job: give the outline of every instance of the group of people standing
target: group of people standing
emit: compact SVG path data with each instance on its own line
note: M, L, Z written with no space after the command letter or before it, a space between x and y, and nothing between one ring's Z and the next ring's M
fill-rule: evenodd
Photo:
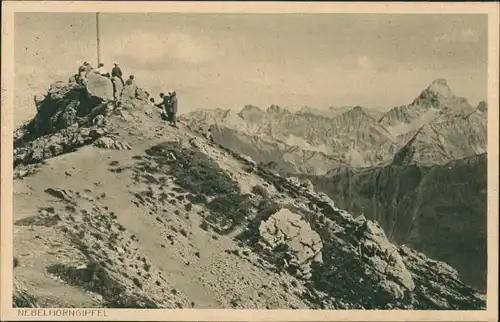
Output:
M111 78L113 82L113 88L114 92L117 92L117 87L112 79L116 79L121 80L122 86L128 85L132 85L135 83L135 79L134 75L130 75L126 81L123 80L123 73L118 63L114 63L114 66L110 74L106 69L103 63L99 63L98 68L94 70L88 62L84 62L79 68L75 78L80 84L85 85L87 80L87 76L91 71L104 77ZM176 92L173 90L168 92L168 94L160 93L161 102L156 105L153 97L149 100L157 107L162 109L162 118L168 121L171 126L178 128L176 122L176 117L178 105L178 100ZM149 92L145 94L149 97ZM115 98L117 93L114 93Z
M114 63L114 66L110 74L106 69L103 63L99 63L98 68L94 70L92 66L88 62L84 62L78 69L77 79L80 83L85 84L86 80L88 74L93 71L98 74L105 77L112 78L116 77L120 80L123 86L127 84L128 85L132 85L134 82L134 75L130 75L126 82L123 79L123 73L118 63Z
M162 118L166 119L169 123L169 124L177 129L176 118L178 103L177 93L173 90L168 92L168 94L160 93L161 102L154 105L157 107L162 109ZM151 98L151 102L155 103L154 102L154 98Z

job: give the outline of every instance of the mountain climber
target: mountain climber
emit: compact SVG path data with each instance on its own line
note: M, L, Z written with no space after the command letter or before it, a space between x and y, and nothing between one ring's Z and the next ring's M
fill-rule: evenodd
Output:
M176 116L178 108L178 99L175 91L172 91L170 96L169 103L169 109L166 111L170 114L168 114L170 123L173 127L178 128L176 124Z
M78 70L79 74L83 72L84 74L85 72L85 76L93 69L89 63L85 61L79 68Z
M91 65L89 64L91 63L85 62L84 63L84 69L87 76L93 69Z
M99 63L99 68L97 69L97 73L101 75L102 76L106 77L110 77L110 75L105 68L103 63Z
M132 85L136 82L135 81L134 79L135 79L134 75L130 75L126 82L126 85Z
M87 75L91 72L93 68L91 66L88 62L85 62L79 67L78 72L78 77L75 77L78 83L82 85L85 85L87 82Z
M214 142L212 134L211 129L209 126L208 129L206 131L201 128L202 129L200 129L203 134L203 135L209 142L214 143Z
M154 104L157 107L162 109L161 116L162 119L165 120L169 120L168 115L168 108L170 103L169 100L169 96L164 94L165 93L160 93L159 95L161 99L161 102L157 104ZM154 98L151 99L153 100L152 102L154 103Z
M125 83L122 77L123 75L122 71L118 64L119 63L114 63L114 66L112 70L111 75L112 77L116 77L119 78L122 83L122 85L125 85Z

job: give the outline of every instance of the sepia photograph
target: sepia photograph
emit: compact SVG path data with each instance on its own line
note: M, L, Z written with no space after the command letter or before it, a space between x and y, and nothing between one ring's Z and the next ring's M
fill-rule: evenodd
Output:
M330 11L297 9L289 2L266 12L266 3L224 4L215 7L168 3L159 4L131 2L98 4L42 3L12 2L2 29L2 285L2 308L9 308L9 319L41 318L110 320L119 310L126 319L141 320L142 312L155 320L174 319L172 312L190 312L190 319L203 320L204 312L227 312L213 320L271 320L267 313L282 311L287 320L304 319L307 312L339 312L348 321L350 311L364 312L366 320L398 312L418 312L404 319L418 320L419 314L441 311L441 318L451 317L447 310L497 319L498 265L498 4L454 4L462 10L444 12L445 6L426 11L399 10L389 4L364 12L362 2L343 11L341 3L330 3Z

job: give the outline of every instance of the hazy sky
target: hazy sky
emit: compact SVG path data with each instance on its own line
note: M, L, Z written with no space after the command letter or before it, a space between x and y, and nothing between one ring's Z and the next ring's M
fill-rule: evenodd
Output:
M103 14L100 19L102 60L110 70L114 61L119 62L126 76L134 74L139 85L155 95L171 88L178 92L180 112L201 108L226 108L241 109L246 103L266 107L273 104L291 108L306 106L319 107L357 105L387 109L396 105L409 104L434 78L446 78L455 94L468 98L472 104L487 98L487 15L355 14L179 14L164 13L142 14ZM33 94L46 90L52 81L67 79L85 59L96 65L97 59L95 13L15 13L16 123L34 113Z

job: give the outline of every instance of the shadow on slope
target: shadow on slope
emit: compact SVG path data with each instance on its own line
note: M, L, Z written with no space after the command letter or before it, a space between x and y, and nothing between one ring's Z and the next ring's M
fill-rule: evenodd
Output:
M361 170L355 170L348 168L333 170L326 176L309 177L318 191L326 193L341 207L355 214L363 214L369 219L378 221L387 233L391 241L397 244L404 244L421 251L432 258L448 263L457 269L464 280L480 290L486 290L487 252L486 247L487 243L486 188L487 180L486 165L487 155L483 154L451 162L446 165L427 166L417 165L390 165L383 168L372 168Z
M244 222L249 215L248 210L252 203L248 194L241 194L238 182L234 180L212 160L205 154L195 147L183 145L179 142L165 142L146 149L146 155L136 165L136 175L151 180L151 174L169 175L175 178L174 183L190 194L186 198L193 203L203 205L209 210L209 214L204 217L204 227L211 226L217 233L228 234ZM152 179L158 183L162 180Z

